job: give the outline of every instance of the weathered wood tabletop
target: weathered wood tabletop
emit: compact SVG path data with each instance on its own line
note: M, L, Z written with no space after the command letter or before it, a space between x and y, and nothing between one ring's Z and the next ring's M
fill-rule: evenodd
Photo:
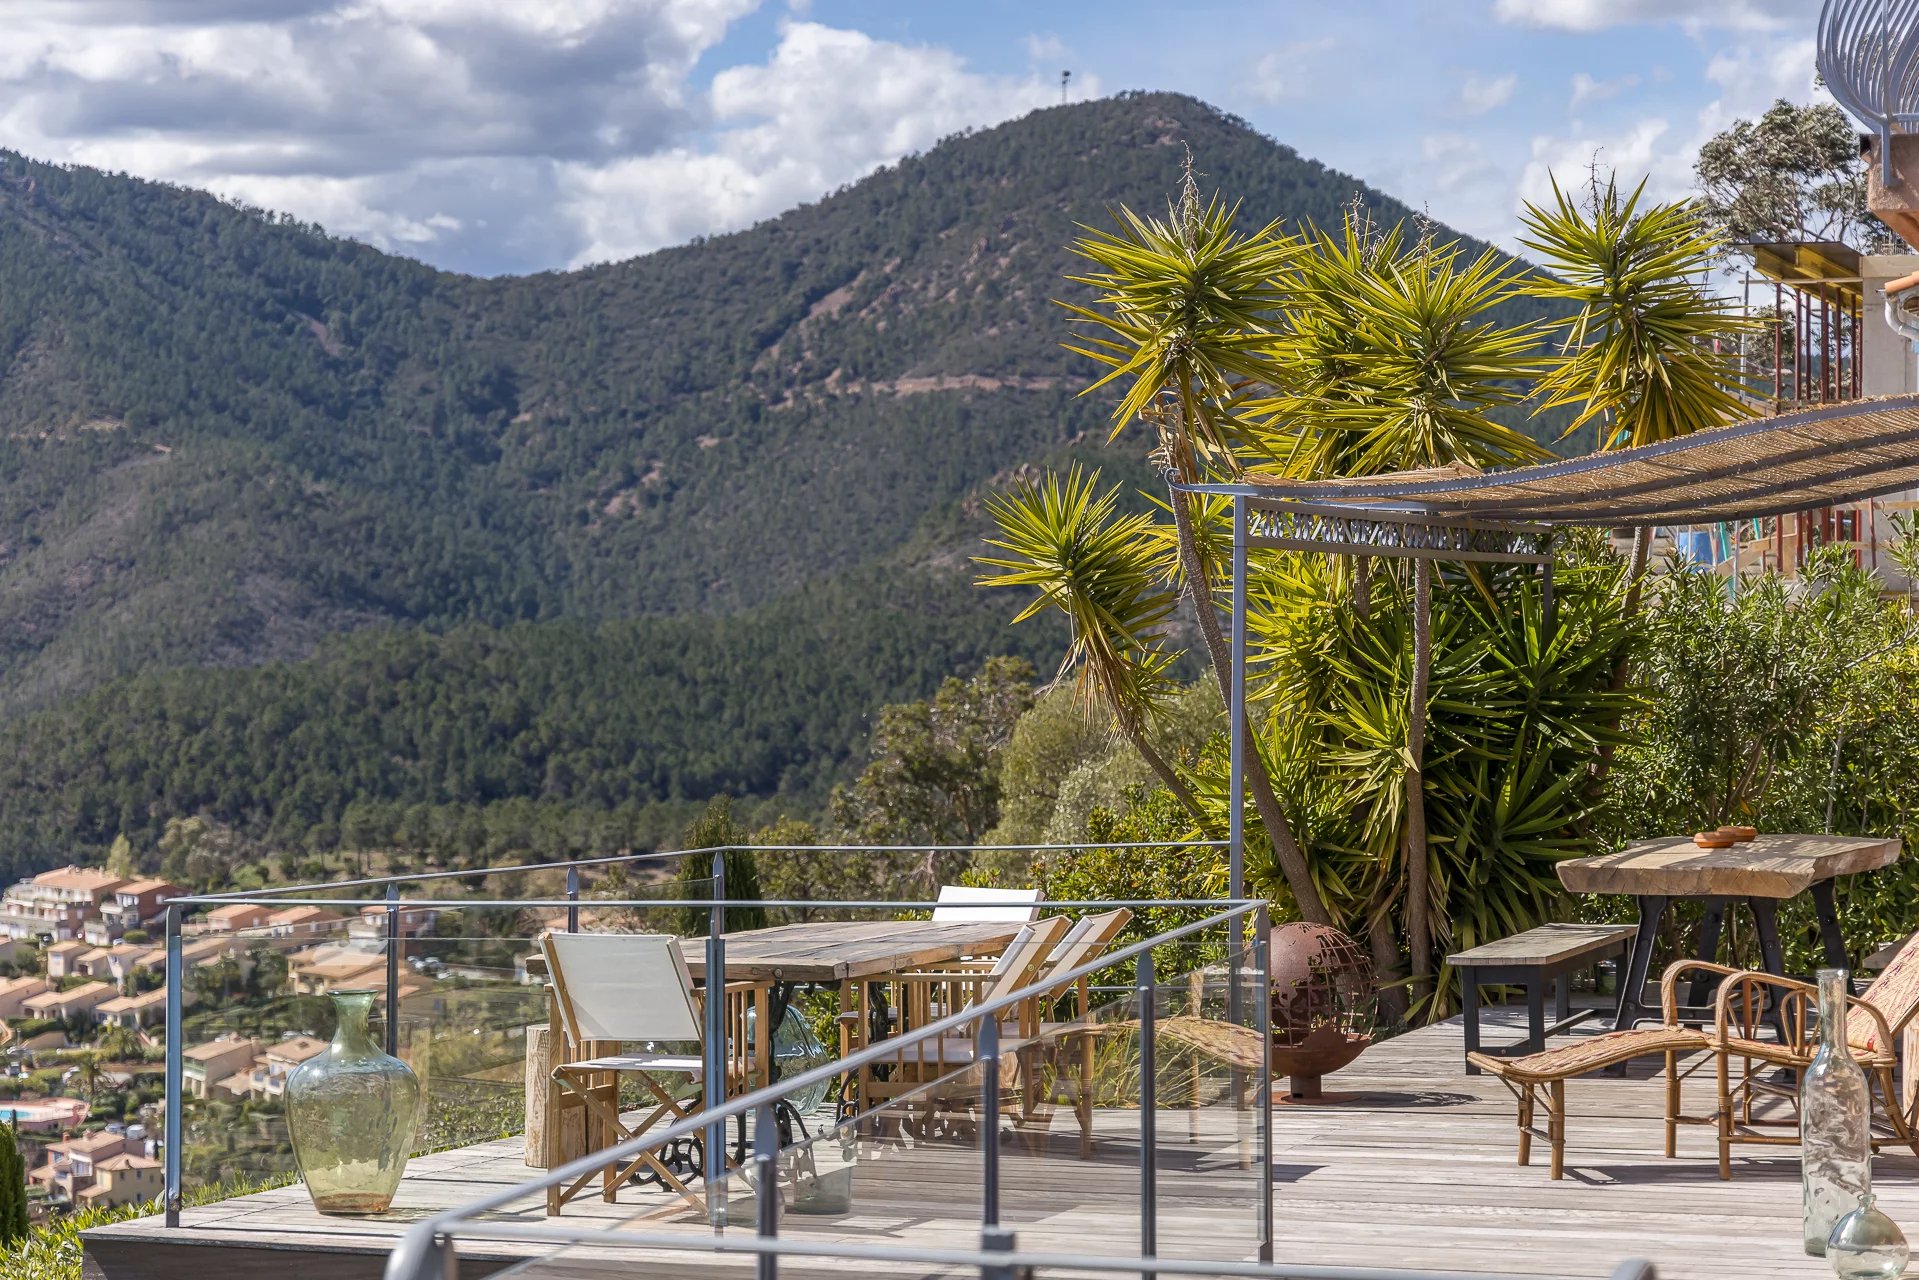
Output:
M834 983L867 979L975 955L994 954L1004 949L1020 931L1019 922L826 921L789 924L725 935L728 979ZM686 938L681 943L689 969L696 979L704 976L705 938Z
M1901 856L1901 841L1895 838L1842 836L1811 834L1767 834L1723 850L1696 847L1689 836L1636 842L1615 853L1563 862L1556 869L1563 885L1572 892L1674 897L1791 898L1825 880L1889 866Z

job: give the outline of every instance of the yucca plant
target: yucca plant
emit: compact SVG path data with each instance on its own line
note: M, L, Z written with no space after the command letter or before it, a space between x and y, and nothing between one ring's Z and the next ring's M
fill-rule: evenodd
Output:
M1118 488L1098 492L1098 472L1086 474L1076 465L1063 481L1056 474L989 499L988 506L1001 534L988 542L999 554L977 557L977 562L1002 571L982 577L982 585L1028 588L1034 599L1013 619L1017 623L1052 608L1066 615L1073 637L1060 672L1077 671L1082 695L1107 707L1117 726L1165 785L1198 821L1205 816L1178 769L1155 748L1147 731L1174 687L1168 672L1182 652L1168 647L1161 634L1177 600L1159 558L1150 516L1118 514Z

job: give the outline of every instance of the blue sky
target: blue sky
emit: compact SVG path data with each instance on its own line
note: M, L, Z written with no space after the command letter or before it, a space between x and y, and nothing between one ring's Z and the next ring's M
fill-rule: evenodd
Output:
M1210 101L1308 155L1368 180L1455 227L1511 245L1520 199L1542 195L1550 170L1581 178L1592 156L1667 195L1683 194L1699 142L1778 97L1810 100L1816 0L1368 0L1244 3L793 0L0 0L0 147L195 185L296 215L449 268L486 273L548 269L618 258L752 222L832 189L961 128L989 125L1059 99L1059 71L1071 68L1073 98L1136 88L1181 90Z

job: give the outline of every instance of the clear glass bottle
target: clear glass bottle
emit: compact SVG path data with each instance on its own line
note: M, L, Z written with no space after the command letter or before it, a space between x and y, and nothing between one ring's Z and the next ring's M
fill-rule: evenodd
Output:
M1877 1207L1874 1196L1868 1193L1858 1207L1841 1219L1828 1238L1827 1255L1838 1280L1895 1280L1904 1273L1910 1254L1908 1243L1897 1225Z
M288 1078L285 1092L288 1129L297 1164L317 1210L323 1214L378 1214L388 1209L404 1171L416 1135L422 1103L420 1083L408 1064L383 1052L370 1035L368 1023L375 992L368 990L330 992L337 1018L335 1035L325 1051L301 1064Z
M1800 1102L1805 1253L1823 1257L1834 1226L1863 1202L1870 1192L1870 1094L1865 1074L1852 1057L1846 1039L1847 972L1841 969L1821 969L1818 973L1819 1049L1801 1079Z

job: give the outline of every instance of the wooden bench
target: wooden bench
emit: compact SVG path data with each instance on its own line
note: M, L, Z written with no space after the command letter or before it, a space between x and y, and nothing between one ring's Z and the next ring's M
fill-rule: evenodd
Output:
M1638 930L1635 925L1553 923L1448 956L1447 963L1459 972L1462 989L1465 1052L1502 1056L1518 1056L1542 1051L1546 1038L1600 1012L1591 1008L1574 1013L1570 1007L1570 977L1573 972L1624 954ZM1478 988L1482 985L1519 985L1526 990L1527 1034L1524 1040L1508 1046L1481 1047ZM1547 1026L1544 1011L1545 987L1550 982L1553 988L1555 1022ZM1468 1062L1467 1074L1478 1075L1481 1069Z

